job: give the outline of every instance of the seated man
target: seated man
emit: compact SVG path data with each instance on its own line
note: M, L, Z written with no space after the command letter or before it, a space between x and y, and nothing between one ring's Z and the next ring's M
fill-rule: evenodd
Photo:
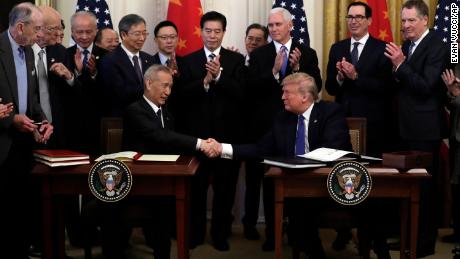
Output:
M200 150L211 153L210 148L212 142L174 132L174 121L164 104L170 94L173 82L171 70L165 66L159 65L152 65L144 74L144 94L142 98L128 106L123 117L124 124L123 137L123 149L152 154L175 154ZM155 259L170 259L171 216L173 218L174 199L167 197L157 197L146 200L133 199L115 204L104 204L104 215L109 215L103 219L101 227L103 255L107 258L123 258L123 232L128 228L122 218L125 208L133 207L133 201L139 204L153 218L150 222L153 252Z
M314 78L305 73L296 73L288 76L282 81L283 91L282 98L285 110L281 111L275 118L272 128L257 144L236 145L218 144L214 147L221 157L235 159L255 158L259 159L265 156L276 156L293 157L323 147L347 150L352 150L348 128L344 112L338 104L318 100L318 91ZM311 204L305 204L303 199L296 199L292 208L291 218L295 248L304 251L313 258L325 258L315 223L316 219L311 208Z

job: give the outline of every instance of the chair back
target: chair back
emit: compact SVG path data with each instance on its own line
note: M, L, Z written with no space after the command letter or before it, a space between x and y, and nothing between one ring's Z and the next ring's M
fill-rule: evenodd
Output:
M106 154L111 153L120 152L122 148L123 122L121 118L115 117L105 117L101 119L101 151Z
M348 117L346 118L349 130L350 138L352 146L353 152L357 153L358 154L366 154L366 149L367 127L367 120L366 118L356 117Z

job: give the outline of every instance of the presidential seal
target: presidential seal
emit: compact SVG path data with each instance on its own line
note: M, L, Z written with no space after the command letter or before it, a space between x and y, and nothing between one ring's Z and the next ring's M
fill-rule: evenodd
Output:
M367 198L371 190L372 182L371 178L366 168L360 163L353 161L346 161L337 164L333 167L327 178L327 188L330 195L336 202L345 205L354 205L358 204Z
M90 170L88 178L89 187L94 196L100 200L106 202L116 202L122 200L130 191L132 184L132 176L128 167L122 161L111 159L105 159L95 164Z

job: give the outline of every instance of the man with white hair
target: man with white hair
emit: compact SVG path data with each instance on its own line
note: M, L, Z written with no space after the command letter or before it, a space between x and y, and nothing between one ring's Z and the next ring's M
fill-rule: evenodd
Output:
M248 90L249 99L253 101L253 110L249 113L251 124L250 141L257 142L268 130L272 124L275 114L283 109L283 102L279 97L282 93L281 81L287 76L296 72L305 72L313 77L318 87L318 91L321 91L322 82L318 65L318 58L314 50L293 40L290 34L292 27L291 13L283 8L275 8L270 11L268 19L268 28L270 36L273 41L266 45L258 48L251 52L249 62L249 70L247 92ZM273 201L274 197L273 188L273 182L267 178L264 182L264 202L266 225L266 235L267 239L262 248L263 250L268 251L274 250L274 208ZM262 174L263 167L253 172L246 172L256 174Z
M3 208L0 220L0 228L5 238L0 244L1 257L25 259L27 246L26 239L29 228L29 222L28 205L30 200L29 189L30 174L33 164L32 150L34 142L45 143L50 137L54 127L47 122L39 103L36 89L35 70L33 66L33 53L30 47L36 40L43 37L42 26L42 14L38 8L30 3L20 3L12 8L9 14L9 29L0 35L0 95L3 103L13 103L13 110L7 117L0 120L0 170L3 184L0 190L0 202Z

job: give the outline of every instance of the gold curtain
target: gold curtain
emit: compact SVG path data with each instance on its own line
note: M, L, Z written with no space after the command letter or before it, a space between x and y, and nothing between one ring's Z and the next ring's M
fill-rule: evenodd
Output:
M324 0L324 21L325 23L323 35L323 51L322 55L323 61L322 75L325 82L328 57L330 48L332 44L347 37L347 26L344 18L347 13L347 5L355 0ZM405 0L386 0L393 37L395 43L400 44L402 43L402 39L400 31L401 25L400 12L402 4ZM432 27L438 0L424 0L427 4L429 8L429 14L430 20L429 27ZM333 100L334 98L328 95L327 91L323 91L322 97L326 100Z
M40 6L50 6L54 8L56 8L56 1L58 0L35 0L35 5ZM63 0L66 1L68 0Z

